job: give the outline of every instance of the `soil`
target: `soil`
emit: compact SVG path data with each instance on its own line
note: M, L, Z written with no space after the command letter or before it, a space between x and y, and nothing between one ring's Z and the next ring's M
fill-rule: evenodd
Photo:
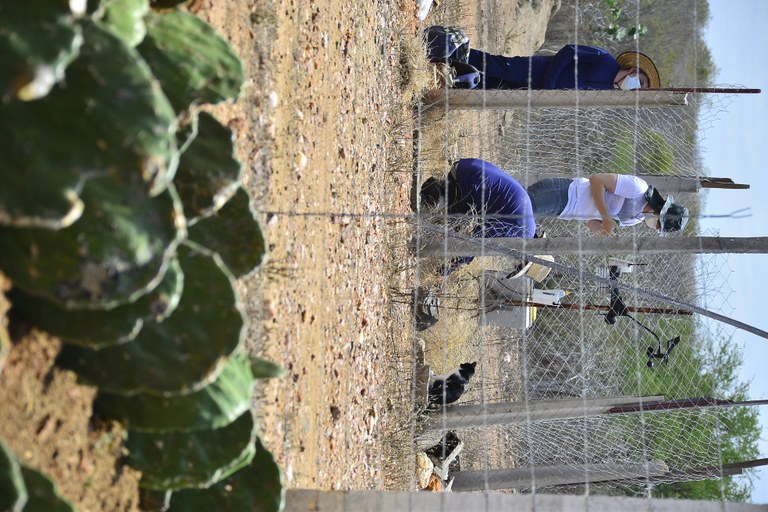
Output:
M349 489L397 487L412 488L413 448L392 449L391 441L404 429L402 411L413 410L409 391L396 396L391 389L410 389L412 336L408 293L413 285L415 265L406 247L411 233L409 197L413 164L413 95L431 83L414 84L413 66L407 61L420 29L414 1L345 2L338 0L244 0L233 2L194 0L187 7L211 23L231 42L247 66L249 79L238 102L213 108L213 112L236 131L244 185L253 198L253 208L269 242L269 260L258 272L238 284L250 319L248 342L252 352L283 365L286 376L263 383L254 400L264 444L276 456L288 488ZM60 342L34 330L11 329L12 348L0 378L0 436L24 462L54 477L63 495L82 511L138 510L137 473L121 463L121 427L92 419L90 405L95 390L76 384L74 375L51 366ZM537 10L514 5L493 11L495 18L511 20L493 50L532 52L541 43L547 20L560 0L536 2ZM461 18L445 4L429 15L427 25L454 18L476 30L479 13L462 6ZM0 301L0 315L8 305ZM0 333L0 365L3 349Z
M407 214L409 179L385 171L394 156L388 138L404 106L392 100L399 97L399 37L417 30L401 25L403 12L416 11L394 2L287 2L279 6L254 2L200 3L200 14L228 34L249 67L254 81L237 104L221 110L239 126L241 158L247 164L246 185L256 199L255 206L270 245L269 264L242 287L252 322L251 346L255 352L284 366L288 374L261 389L256 405L263 427L262 439L279 461L288 487L332 489L377 488L382 483L380 451L376 441L382 421L381 386L388 313L386 214ZM247 26L249 19L263 22Z

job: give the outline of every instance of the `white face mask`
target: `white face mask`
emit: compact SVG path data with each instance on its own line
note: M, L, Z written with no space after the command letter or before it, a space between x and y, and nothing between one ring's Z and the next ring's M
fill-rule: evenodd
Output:
M620 83L620 89L625 90L632 90L641 88L641 82L639 77L635 75L636 76L627 75Z

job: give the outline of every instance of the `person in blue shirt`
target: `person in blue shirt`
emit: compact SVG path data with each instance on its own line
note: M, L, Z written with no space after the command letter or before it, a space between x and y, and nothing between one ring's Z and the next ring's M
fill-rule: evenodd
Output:
M566 45L553 56L527 56L509 57L492 54L475 49L469 49L468 62L482 73L478 88L493 89L562 89L601 90L622 89L626 90L656 88L660 88L660 75L653 61L647 56L638 52L624 52L615 57L603 48L581 45Z
M427 179L421 187L421 209L446 207L448 215L473 215L483 220L474 228L473 236L486 238L505 237L531 238L535 236L536 228L531 200L527 191L518 181L492 163L477 158L465 158L457 161L453 164L445 180Z
M536 224L529 195L525 188L516 180L492 163L477 158L465 158L455 162L444 180L429 178L422 184L420 193L421 209L445 208L449 215L472 215L481 220L473 229L472 236L486 238L509 237L532 238L536 236ZM440 269L440 273L447 275L454 271L458 266L472 261L473 257L453 258Z
M554 55L520 56L510 57L488 53L471 47L469 37L460 28L434 25L425 30L427 58L430 62L447 64L465 78L453 87L496 89L565 89L595 90L659 88L661 84L658 70L652 60L642 53L630 51L622 53L615 57L605 49L583 45L566 45Z

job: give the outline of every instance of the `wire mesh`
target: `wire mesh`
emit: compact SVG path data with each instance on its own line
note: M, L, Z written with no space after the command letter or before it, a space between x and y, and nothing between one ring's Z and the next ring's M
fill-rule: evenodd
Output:
M427 413L428 435L414 440L424 446L438 441L445 432L454 432L465 442L458 462L451 463L460 490L506 490L520 492L545 492L668 495L667 485L735 476L733 447L740 442L729 435L735 416L755 414L753 408L703 405L685 409L613 415L590 408L593 400L658 395L667 400L735 393L733 388L715 380L716 369L738 350L727 348L730 334L682 308L648 300L646 296L620 291L627 315L612 315L611 287L578 277L580 271L609 277L611 266L624 268L620 281L727 315L731 313L728 258L722 255L682 253L649 254L636 250L625 254L575 254L555 257L574 272L552 271L540 282L519 273L525 262L496 256L481 257L445 276L451 257L419 259L419 287L439 299L439 322L414 334L414 342L424 347L424 363L445 374L463 362L478 361L478 369L458 403ZM546 175L581 176L602 172L682 177L696 181L704 175L698 143L731 102L730 96L695 96L684 106L609 107L587 103L561 107L535 107L539 91L527 91L530 104L504 108L490 101L493 92L481 93L487 104L474 111L451 109L450 102L431 104L419 127L424 144L417 155L420 176L443 177L453 159L479 156L499 166L525 186ZM555 219L536 219L549 237L576 237L588 242L594 236L580 222ZM469 234L482 218L455 219L425 209L418 221ZM700 193L675 194L676 201L691 209L694 225L679 236L704 236L694 221L702 208ZM598 22L594 2L567 2L567 9L587 16L586 26ZM536 416L538 405L551 402L564 415L556 419ZM653 236L643 225L618 231L617 237ZM417 244L436 233L420 224L414 230ZM510 404L514 412L499 412L498 404Z

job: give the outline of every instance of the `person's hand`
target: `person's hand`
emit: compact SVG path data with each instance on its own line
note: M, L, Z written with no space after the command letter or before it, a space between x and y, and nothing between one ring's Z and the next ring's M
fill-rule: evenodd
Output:
M606 237L612 235L614 230L615 224L614 220L610 216L606 216L602 218L600 230L597 232L601 235Z
M616 226L616 222L609 216L607 216L601 220L595 219L591 219L587 221L587 226L590 230L592 232L605 237L610 236L614 233L614 229Z

